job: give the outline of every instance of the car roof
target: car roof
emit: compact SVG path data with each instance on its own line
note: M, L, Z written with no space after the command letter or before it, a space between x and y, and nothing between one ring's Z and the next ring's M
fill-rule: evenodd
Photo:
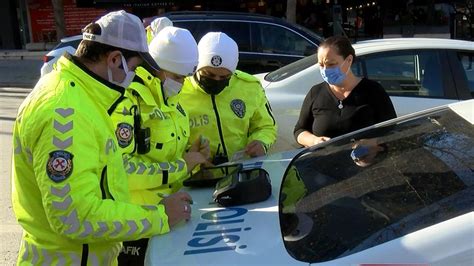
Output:
M430 38L394 38L392 39L379 39L363 41L355 43L353 46L357 54L363 54L370 53L376 51L389 51L394 50L417 49L446 49L469 50L474 50L474 42L469 41L448 39Z
M63 38L61 40L62 43L74 41L83 39L82 38L82 34L78 35L76 35Z
M284 20L279 18L261 14L251 13L236 12L218 11L177 11L175 12L168 12L162 15L167 17L171 19L171 18L176 19L196 19L200 18L200 19L204 18L209 19L231 19L229 18L242 19L254 20L263 21L276 21L274 20L282 21L288 23Z

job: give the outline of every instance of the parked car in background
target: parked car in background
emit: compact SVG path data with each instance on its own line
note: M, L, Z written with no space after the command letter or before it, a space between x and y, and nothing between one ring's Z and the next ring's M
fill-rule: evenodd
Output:
M224 32L237 42L239 49L239 60L238 69L252 74L271 71L307 56L315 53L319 44L324 39L311 31L296 24L290 23L280 18L257 14L232 12L206 11L201 12L173 12L162 14L171 20L175 26L188 29L193 35L197 42L208 32L213 31L217 31Z
M42 76L52 71L54 63L58 60L60 56L67 52L71 54L74 54L78 46L82 39L82 34L73 36L61 39L60 43L49 52L43 57L43 65L41 68L41 76Z
M474 100L469 100L397 118L340 136L309 148L289 151L243 161L244 168L262 168L268 172L271 179L272 195L265 201L231 207L218 207L212 199L214 188L184 188L193 197L191 221L177 225L169 234L152 237L148 244L145 265L335 265L339 266L372 265L471 265L474 260L474 231L473 227L474 177L473 173L474 158ZM359 146L375 152L369 156L353 156Z
M382 85L390 96L398 116L440 105L473 98L474 92L474 42L448 39L410 38L402 38L398 39L382 39L359 42L353 45L356 52L356 59L351 69L357 76L364 77L377 81ZM316 84L323 82L317 62L317 57L312 55L272 72L256 75L261 80L275 117L279 125L277 142L274 146L274 150L279 151L299 147L293 136L293 128L296 123L303 100L310 88Z
M296 24L290 23L282 19L265 15L246 13L213 11L197 12L190 12L183 11L162 14L173 21L174 26L188 29L193 35L197 42L209 31L223 31L237 42L239 49L239 60L238 69L252 74L272 71L316 52L318 45L324 39L311 31ZM82 37L81 35L63 39L60 44L46 55L43 74L52 70L52 66L63 52L74 53ZM147 24L157 16L143 19Z

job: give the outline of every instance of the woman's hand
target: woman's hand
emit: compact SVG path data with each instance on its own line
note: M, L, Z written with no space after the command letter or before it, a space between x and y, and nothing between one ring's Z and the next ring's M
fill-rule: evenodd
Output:
M330 137L322 136L317 136L308 131L304 131L300 133L297 138L297 142L305 147L309 147L323 142L327 141L331 139Z
M355 142L352 146L353 152L352 150L351 156L355 164L362 167L366 167L370 165L374 162L376 155L380 152L384 151L385 149L383 146L379 145L378 141L375 137L371 139L361 139Z
M314 145L330 140L331 138L324 136L319 137L314 135L312 136L314 136L313 139L313 145Z

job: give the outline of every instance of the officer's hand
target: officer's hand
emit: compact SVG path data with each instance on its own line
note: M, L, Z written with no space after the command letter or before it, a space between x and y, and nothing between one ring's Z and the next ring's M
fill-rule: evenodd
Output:
M191 152L191 151L184 154L184 159L186 162L188 172L191 172L197 165L202 164L206 166L210 166L211 164L203 154L199 152Z
M200 143L199 150L199 151L204 157L205 158L209 161L211 157L210 150L210 143L208 139L207 138L203 138Z
M209 147L210 142L209 141L207 138L201 135L194 141L189 149L190 152L200 152L204 154L202 155L206 155L206 152L210 154ZM210 157L210 156L211 155L207 156Z
M159 203L165 205L165 211L168 217L168 223L170 228L174 226L180 222L184 220L188 221L191 217L191 207L190 203L192 203L192 199L190 195L186 192L180 191L169 196L164 199Z
M199 138L197 138L192 144L188 151L191 152L198 152L199 150L200 145L201 141L201 137Z
M264 145L261 141L255 140L251 142L246 146L245 151L246 154L252 157L256 157L265 155L265 150Z

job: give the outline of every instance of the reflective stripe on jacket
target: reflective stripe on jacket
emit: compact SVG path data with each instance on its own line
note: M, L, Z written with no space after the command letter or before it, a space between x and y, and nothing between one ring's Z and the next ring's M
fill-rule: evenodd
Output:
M128 177L128 181L132 198L132 202L142 204L156 204L162 199L161 195L176 192L182 185L182 181L187 175L187 167L183 157L189 136L189 120L183 108L177 101L177 96L172 97L165 102L161 87L161 81L143 68L139 67L135 70L138 81L133 82L127 90L126 97L117 107L112 117L117 132L131 126L136 130L135 114L139 111L140 123L140 128L150 128L150 151L145 154L137 154L136 139L140 137L136 135L127 142L121 141L118 134L119 145L124 155L124 162Z
M219 153L226 153L230 161L234 153L245 148L247 144L254 140L258 140L264 143L267 149L276 141L277 126L272 114L270 106L267 100L263 89L257 79L249 74L237 70L232 76L228 85L222 92L215 96L208 95L198 84L194 77L190 77L186 78L183 88L179 95L179 101L185 107L190 119L191 136L189 142L192 143L201 135L210 140L210 147L212 159L215 156L219 145Z
M12 202L16 218L24 230L22 243L18 256L18 265L78 265L79 263L91 265L116 265L121 242L149 237L169 231L168 218L162 205L143 206L131 204L128 190L127 177L123 167L122 157L119 151L110 114L123 96L123 89L104 80L89 71L71 56L59 58L56 70L41 78L31 93L20 107L13 133L14 150L12 174Z

